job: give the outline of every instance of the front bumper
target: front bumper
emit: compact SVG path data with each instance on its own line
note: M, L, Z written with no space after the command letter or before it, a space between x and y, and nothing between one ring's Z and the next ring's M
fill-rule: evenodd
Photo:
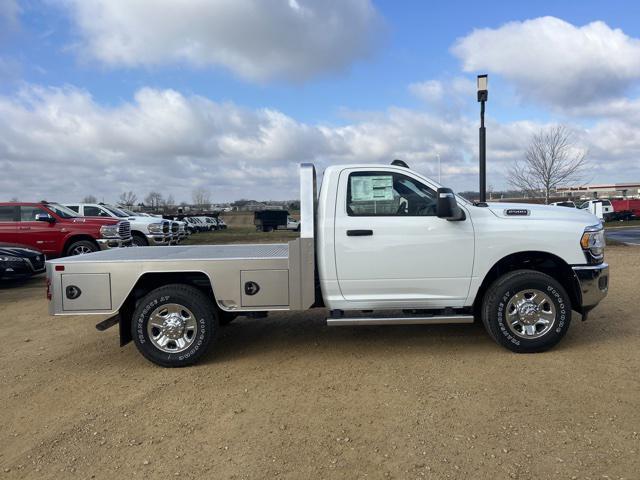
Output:
M576 266L572 267L574 274L581 296L581 301L582 313L587 312L595 307L599 302L605 298L608 292L609 276L609 268L608 264L604 263L603 264L591 266Z
M170 245L172 236L169 234L147 234L146 236L149 246L163 246Z
M116 238L106 239L107 238L101 239L97 239L96 241L101 250L106 250L114 248L126 247L130 246L132 241L131 236L127 239L120 239Z
M27 258L21 258L21 261L11 262L0 262L0 280L18 279L31 277L30 276L45 272L46 268L44 262L34 262Z

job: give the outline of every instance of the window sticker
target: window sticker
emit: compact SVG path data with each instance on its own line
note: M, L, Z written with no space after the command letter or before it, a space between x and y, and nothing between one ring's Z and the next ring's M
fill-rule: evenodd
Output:
M351 176L351 201L386 201L393 200L393 179L392 175L384 176Z

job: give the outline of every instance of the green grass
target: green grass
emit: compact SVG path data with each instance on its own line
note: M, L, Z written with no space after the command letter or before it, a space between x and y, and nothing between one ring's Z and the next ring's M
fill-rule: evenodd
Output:
M256 231L255 227L231 227L224 230L192 234L181 244L186 245L212 245L242 243L285 243L298 237L299 233L283 230L279 230L271 232L260 232Z
M605 229L608 229L614 227L639 227L640 225L640 220L633 220L629 221L619 221L609 222L605 223Z

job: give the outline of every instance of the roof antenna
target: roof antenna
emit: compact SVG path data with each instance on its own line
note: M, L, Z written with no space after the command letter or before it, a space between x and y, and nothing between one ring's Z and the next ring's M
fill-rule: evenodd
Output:
M391 163L391 165L402 167L409 169L410 168L407 164L407 163L402 160L398 159L394 159Z

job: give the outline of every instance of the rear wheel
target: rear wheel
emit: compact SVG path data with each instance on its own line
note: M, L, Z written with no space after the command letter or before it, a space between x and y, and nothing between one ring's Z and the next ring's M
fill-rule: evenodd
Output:
M541 272L529 270L518 270L504 275L494 282L485 294L482 311L482 320L489 335L499 344L517 353L531 353L544 351L552 347L562 339L569 328L571 317L571 303L566 291L555 279Z
M67 256L74 256L86 254L95 252L99 250L98 246L94 243L88 240L81 240L71 243L67 250Z
M171 284L153 290L140 301L133 315L132 334L136 346L143 356L152 362L164 367L183 367L194 363L200 359L214 343L218 329L218 320L212 303L208 297L195 287L181 284Z

